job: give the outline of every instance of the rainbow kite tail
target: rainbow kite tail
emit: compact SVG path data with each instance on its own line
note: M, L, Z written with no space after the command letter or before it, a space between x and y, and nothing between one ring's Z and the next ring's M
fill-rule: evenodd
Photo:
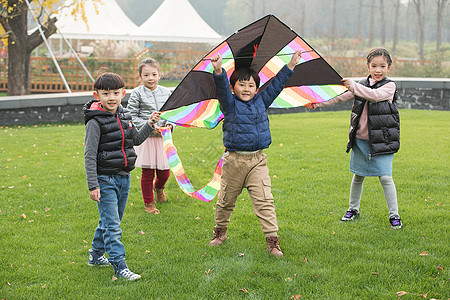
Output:
M161 127L160 130L162 134L163 138L164 151L168 160L169 166L179 186L183 192L192 197L207 202L209 202L215 198L219 192L223 160L223 154L216 166L213 177L207 184L200 189L196 191L193 187L189 179L186 174L180 159L178 155L176 147L173 144L170 127Z

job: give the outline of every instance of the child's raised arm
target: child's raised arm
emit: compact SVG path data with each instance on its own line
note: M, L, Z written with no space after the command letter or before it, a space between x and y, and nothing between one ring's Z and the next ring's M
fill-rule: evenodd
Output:
M289 69L293 70L295 67L299 62L301 58L301 51L299 50L295 52L291 58L291 60L287 65Z
M217 54L210 58L211 60L211 62L214 68L214 71L216 75L220 75L222 72L222 58L220 54Z

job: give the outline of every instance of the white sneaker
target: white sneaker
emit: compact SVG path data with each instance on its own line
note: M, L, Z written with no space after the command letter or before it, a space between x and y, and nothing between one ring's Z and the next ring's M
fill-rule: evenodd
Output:
M137 280L141 278L142 277L138 274L136 274L131 271L127 268L123 269L118 272L118 277L130 280L131 281Z

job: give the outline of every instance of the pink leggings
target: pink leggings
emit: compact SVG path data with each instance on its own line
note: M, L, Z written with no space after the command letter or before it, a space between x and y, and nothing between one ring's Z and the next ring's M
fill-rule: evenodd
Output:
M141 186L144 203L150 203L154 202L153 189L153 182L155 178L155 170L156 172L156 178L154 186L161 189L164 188L165 184L170 176L170 170L160 170L156 169L142 168Z

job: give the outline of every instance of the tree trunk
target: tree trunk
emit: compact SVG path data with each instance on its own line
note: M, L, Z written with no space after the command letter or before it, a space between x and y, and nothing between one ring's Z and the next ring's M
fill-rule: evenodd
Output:
M395 0L395 5L394 3L395 9L394 28L393 38L392 55L394 58L396 54L397 43L398 45L399 26L399 18L400 4L400 0Z
M9 30L13 33L9 35L8 42L8 95L23 95L30 94L30 60L31 52L28 51L27 38L27 16L28 10L25 3L20 9L20 13L8 21Z
M44 41L38 30L28 36L27 26L28 6L24 1L10 0L7 4L8 15L0 15L0 23L8 34L8 96L30 94L30 68L31 52ZM56 18L50 18L42 27L44 34L47 37L56 32L56 28L55 24L57 20Z
M414 5L415 4L417 16L417 28L418 30L417 35L417 39L419 50L419 56L421 61L424 61L424 39L425 17L425 12L424 14L425 6L425 0L413 0Z
M356 35L358 39L362 39L362 12L363 0L359 0L361 1L358 1L358 5L357 22L357 28Z
M442 23L445 8L447 5L447 0L436 0L437 6L437 27L436 46L436 51L439 52L440 52L440 48L442 36Z
M370 22L368 46L371 47L372 47L374 40L374 31L375 23L374 19L375 11L375 1L372 0L371 2L370 17Z
M384 0L379 0L380 6L380 10L381 24L381 31L380 35L381 39L381 44L384 48L386 40L386 26L385 13L384 4Z
M411 27L410 16L411 1L408 1L407 6L405 18L405 39L408 43L410 39L410 29L412 26Z
M332 16L331 33L331 48L333 51L335 47L336 31L336 15L337 13L336 0L333 0L332 9Z

